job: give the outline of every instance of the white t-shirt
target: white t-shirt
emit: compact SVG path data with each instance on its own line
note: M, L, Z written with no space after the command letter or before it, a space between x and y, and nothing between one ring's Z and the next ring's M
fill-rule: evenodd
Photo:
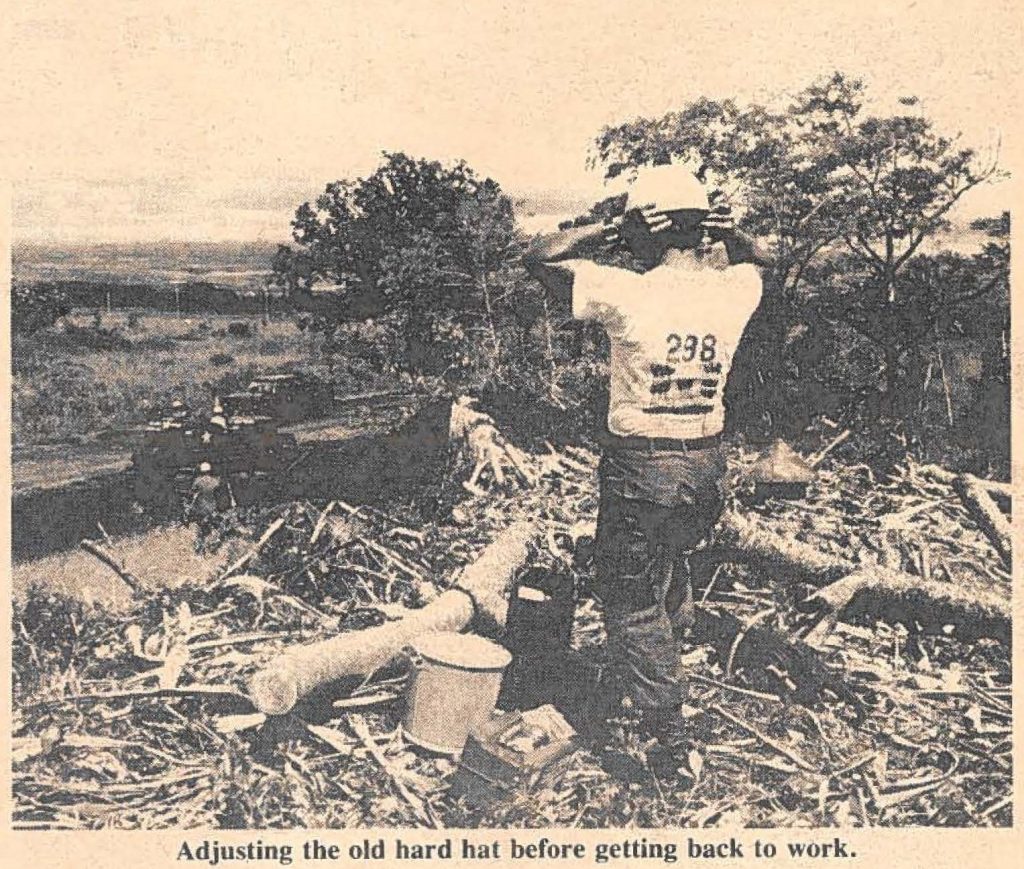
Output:
M688 262L661 265L643 274L582 260L569 260L558 264L573 271L573 316L596 321L604 326L611 340L609 430L615 435L690 439L719 434L725 425L723 391L737 345L762 295L762 279L756 266L749 264L721 267L702 264L691 256Z

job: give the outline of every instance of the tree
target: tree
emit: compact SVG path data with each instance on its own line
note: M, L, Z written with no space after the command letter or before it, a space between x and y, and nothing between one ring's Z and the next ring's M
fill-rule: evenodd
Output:
M42 329L52 326L71 312L71 306L66 294L60 286L49 284L24 285L15 283L12 287L11 306L11 329L14 334L32 334Z
M509 274L520 250L511 203L493 179L479 179L463 161L447 168L437 161L416 160L399 153L388 153L380 167L369 178L330 183L314 204L301 204L292 223L295 247L281 246L273 262L273 285L285 291L294 306L312 315L324 331L333 335L345 322L382 320L391 336L391 363L417 374L450 374L461 369L481 367L491 374L500 366L503 352L502 332L509 315Z
M809 88L800 107L822 139L822 147L831 149L840 157L834 174L835 206L842 213L840 238L849 258L849 272L858 275L859 290L848 302L830 305L834 314L881 347L886 416L896 417L901 362L909 348L935 330L935 319L945 310L952 310L986 289L974 287L964 296L945 293L945 280L931 280L929 269L913 259L925 241L950 225L946 216L967 192L997 174L995 162L982 167L971 149L958 148L953 140L937 135L931 122L919 114L862 117L861 86L836 75L827 83ZM928 263L932 270L952 267L952 261ZM918 101L910 97L900 100L904 107L915 107Z
M881 386L886 398L881 409L888 417L894 416L900 365L907 348L897 340L896 325L908 307L899 294L910 284L900 279L926 240L948 226L947 214L969 190L998 176L995 162L981 166L975 153L936 133L914 98L903 98L901 113L882 117L866 114L863 83L837 73L808 87L783 108L702 99L660 118L636 120L603 130L596 140L591 162L604 166L607 177L614 177L636 166L685 159L702 166L711 181L742 204L739 226L771 241L775 255L762 308L752 327L748 351L756 357L746 367L758 380L744 385L746 407L755 407L773 430L784 428L785 409L795 407L788 358L794 340L814 327L852 331L881 348ZM821 276L852 275L835 299ZM838 264L832 268L816 268L828 260Z
M521 260L523 242L515 226L512 203L493 179L480 179L464 162L448 165L387 153L381 166L368 178L330 183L317 201L299 206L292 224L294 244L281 246L274 258L271 286L286 295L300 315L300 325L324 336L324 346L333 359L360 357L378 371L402 371L417 376L442 377L451 389L476 394L505 431L524 439L578 439L598 413L599 362L589 351L597 337L577 323L567 327L569 312L555 310L543 291L526 273Z

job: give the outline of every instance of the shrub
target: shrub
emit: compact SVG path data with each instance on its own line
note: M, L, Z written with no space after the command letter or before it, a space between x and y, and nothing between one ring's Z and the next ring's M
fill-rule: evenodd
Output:
M43 328L49 327L70 313L71 306L63 290L58 287L46 285L25 286L16 284L12 287L11 308L11 328L15 334L31 334Z
M212 354L209 358L211 364L219 366L226 366L235 362L235 357L231 354L220 352Z
M262 355L277 355L285 352L286 348L284 341L276 338L268 338L263 340L260 344L257 352Z
M136 349L152 352L170 352L175 350L178 343L177 339L167 335L149 335L136 341L134 345Z
M71 323L66 323L64 330L67 349L95 350L107 352L130 350L133 343L116 328L111 329L77 326Z
M252 333L252 329L249 323L242 321L232 321L228 326L228 334L234 337L249 337Z

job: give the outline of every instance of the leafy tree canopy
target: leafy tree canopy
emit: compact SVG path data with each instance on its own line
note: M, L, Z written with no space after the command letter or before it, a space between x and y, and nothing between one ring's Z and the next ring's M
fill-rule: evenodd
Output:
M659 118L639 119L603 130L594 143L591 163L604 166L607 178L615 177L637 166L684 159L703 166L711 179L742 202L741 225L752 233L773 240L777 261L776 286L787 298L798 289L808 264L823 249L840 246L872 275L876 286L890 294L896 277L926 239L947 226L947 213L970 189L998 175L994 162L983 166L974 152L937 133L914 97L900 99L902 113L882 117L866 112L864 83L838 72L807 87L784 106L740 105L733 101L701 99Z
M273 284L286 292L295 306L316 316L328 331L342 321L386 317L407 339L399 353L411 371L438 373L464 357L462 345L470 332L482 331L490 337L493 353L499 352L499 323L506 302L502 278L517 258L520 250L511 201L491 178L480 179L463 161L450 166L397 153L385 153L382 165L368 178L330 183L316 202L300 205L292 223L295 246L281 246L273 262Z
M819 342L866 342L853 356L871 359L885 401L880 412L891 419L906 353L942 336L962 316L966 306L1005 283L1007 249L994 240L978 258L924 256L925 243L948 226L951 209L975 186L1001 177L994 159L987 162L952 138L939 134L914 97L903 97L893 115L869 112L864 83L838 72L808 86L783 105L741 105L733 100L700 99L660 117L638 119L604 129L594 141L591 159L611 179L642 165L682 159L696 166L737 205L740 227L771 242L775 256L762 308L751 329L750 359L743 369L757 374L740 388L745 398L734 404L761 420L757 425L780 432L779 420L799 405L792 386L801 382L799 394L807 396L808 335ZM796 431L806 424L806 414L794 417ZM998 226L978 226L997 235Z

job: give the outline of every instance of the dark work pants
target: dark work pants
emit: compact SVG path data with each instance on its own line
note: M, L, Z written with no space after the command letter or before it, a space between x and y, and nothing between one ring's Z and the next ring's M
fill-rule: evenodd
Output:
M725 472L724 452L718 447L706 450L677 452L630 450L605 451L599 468L600 493L595 556L595 593L604 606L610 652L625 691L641 709L653 709L679 703L682 689L678 674L679 650L673 635L673 617L688 613L692 619L692 589L687 555L710 533L722 510L721 482Z

